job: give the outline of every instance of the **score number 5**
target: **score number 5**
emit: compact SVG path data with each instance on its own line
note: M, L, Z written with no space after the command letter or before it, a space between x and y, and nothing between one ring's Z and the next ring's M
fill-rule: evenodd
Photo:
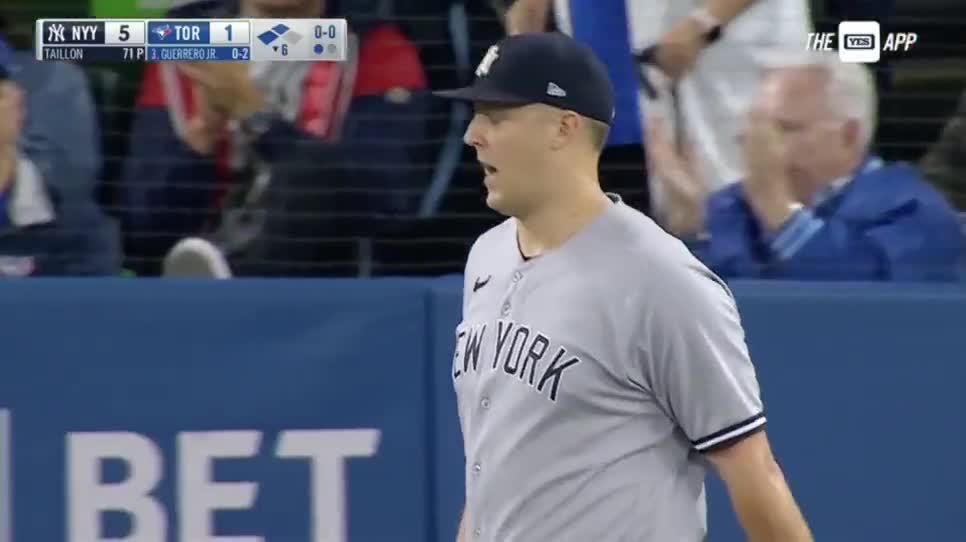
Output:
M139 21L106 21L104 28L104 43L110 45L143 45L145 42L145 22Z

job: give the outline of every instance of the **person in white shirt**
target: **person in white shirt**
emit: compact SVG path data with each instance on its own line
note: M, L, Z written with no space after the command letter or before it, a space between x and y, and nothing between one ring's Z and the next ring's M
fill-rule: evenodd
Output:
M750 105L763 79L765 68L773 57L805 52L808 31L812 28L809 6L804 0L623 0L631 50L636 52L655 46L655 65L676 85L681 125L675 129L682 130L697 151L703 179L708 179L710 191L721 188L741 178L743 174L736 138L740 118ZM599 9L598 0L516 0L505 11L507 33L542 31L546 28L552 6L558 28L567 33L581 35L581 26L594 24L586 14ZM649 102L642 91L639 98L645 116L657 115L672 120L666 91L658 103ZM661 198L658 187L652 180L652 206L659 212Z

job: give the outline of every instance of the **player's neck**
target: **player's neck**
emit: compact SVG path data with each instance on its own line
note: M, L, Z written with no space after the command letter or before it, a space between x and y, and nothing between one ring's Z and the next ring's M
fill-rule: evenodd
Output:
M577 192L570 193L560 199L549 202L528 216L517 219L518 242L521 252L527 257L534 257L563 245L566 241L589 224L605 210L612 202L596 183L582 186Z

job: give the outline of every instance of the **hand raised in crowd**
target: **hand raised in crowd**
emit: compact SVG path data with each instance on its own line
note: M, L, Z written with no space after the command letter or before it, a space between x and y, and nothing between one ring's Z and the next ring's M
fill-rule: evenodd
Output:
M179 65L180 70L199 87L204 89L207 93L210 105L213 109L222 113L233 119L243 119L259 111L264 107L265 99L264 93L256 86L249 75L248 66L243 63L187 63Z
M741 149L746 171L743 183L749 202L759 220L771 231L777 230L793 212L792 206L796 203L785 168L785 156L788 151L786 139L776 123L760 113L753 111L749 114L747 126L740 135Z
M670 30L664 34L658 42L655 54L656 63L667 76L675 81L679 79L692 69L705 46L705 37L697 22L689 17L681 20L674 24Z
M516 0L509 5L504 14L504 24L507 35L513 35L530 32L543 32L546 28L552 0Z
M183 138L186 144L196 152L203 155L210 155L214 150L218 140L224 133L227 126L228 118L227 114L217 109L212 105L209 91L203 86L196 83L193 87L196 106L196 114L187 121Z
M685 144L682 150L677 149L665 120L659 117L651 117L646 120L645 147L650 178L658 183L660 192L666 196L666 226L675 235L685 238L694 237L702 231L704 226L705 204L708 193L706 185L701 177L697 160L690 144Z

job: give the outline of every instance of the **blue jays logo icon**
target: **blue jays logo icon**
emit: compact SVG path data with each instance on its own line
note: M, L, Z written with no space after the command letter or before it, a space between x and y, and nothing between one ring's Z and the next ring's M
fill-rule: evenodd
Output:
M163 40L169 35L173 33L171 26L166 24L165 25L157 27L152 31L156 34Z

